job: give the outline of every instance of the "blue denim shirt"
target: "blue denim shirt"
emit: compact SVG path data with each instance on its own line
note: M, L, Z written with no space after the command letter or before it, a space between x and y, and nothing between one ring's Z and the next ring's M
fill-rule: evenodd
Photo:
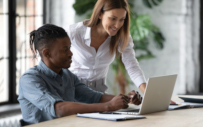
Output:
M86 86L87 85L82 84L76 76L67 69L62 69L62 70L59 75L53 71L49 68L41 61L40 61L39 65L35 66L36 67L31 68L22 75L20 79L19 86L19 95L18 100L20 104L23 117L23 120L28 124L32 124L57 118L56 114L55 113L54 105L56 102L63 101L76 101L86 103L97 103L101 100L102 93L94 91Z

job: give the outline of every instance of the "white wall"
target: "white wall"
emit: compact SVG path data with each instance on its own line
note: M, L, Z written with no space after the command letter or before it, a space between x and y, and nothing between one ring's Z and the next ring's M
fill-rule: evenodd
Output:
M199 62L198 58L199 34L199 0L164 0L161 5L152 9L152 10L147 8L142 4L141 0L135 0L135 6L134 10L140 14L148 14L151 16L152 22L160 28L166 40L163 50L157 50L154 45L151 45L150 48L157 57L153 59L140 61L140 65L144 72L147 78L152 76L172 74L177 73L178 77L175 88L174 94L197 93L199 89L198 85L199 81Z
M76 0L48 0L46 5L47 11L46 17L47 23L51 23L62 27L65 28L69 25L75 23L75 18L74 20L75 14L75 12L72 6L75 1Z

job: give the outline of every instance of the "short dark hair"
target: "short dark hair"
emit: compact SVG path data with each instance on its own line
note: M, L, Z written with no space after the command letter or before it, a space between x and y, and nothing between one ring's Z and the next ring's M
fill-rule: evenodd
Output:
M68 37L68 35L66 31L62 28L52 24L46 24L42 26L36 30L33 30L30 34L30 47L32 51L35 58L36 58L37 50L42 58L42 49L47 48L54 42L55 42L57 38L61 38Z

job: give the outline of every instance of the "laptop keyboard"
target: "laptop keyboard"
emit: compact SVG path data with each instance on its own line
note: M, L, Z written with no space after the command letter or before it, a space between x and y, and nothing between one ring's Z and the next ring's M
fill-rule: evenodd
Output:
M139 113L137 112L116 112L112 114L117 114L130 115L137 115Z
M101 112L101 114L118 114L131 115L137 115L139 113L139 109L133 109L135 110L123 111L109 111Z

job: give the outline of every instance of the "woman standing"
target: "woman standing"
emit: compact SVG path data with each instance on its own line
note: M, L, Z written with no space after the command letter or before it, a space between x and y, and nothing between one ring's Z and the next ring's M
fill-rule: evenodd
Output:
M121 54L123 63L129 74L131 79L138 88L144 93L145 88L146 84L145 78L143 73L139 66L139 64L135 57L135 53L133 49L134 44L129 32L130 22L130 14L128 4L126 0L98 0L93 10L91 18L82 22L75 24L69 26L68 31L72 45L71 49L74 54L72 58L73 61L70 70L75 74L76 74L81 81L82 82L93 89L101 92L105 92L107 88L105 84L105 80L110 64L114 61L117 50Z

